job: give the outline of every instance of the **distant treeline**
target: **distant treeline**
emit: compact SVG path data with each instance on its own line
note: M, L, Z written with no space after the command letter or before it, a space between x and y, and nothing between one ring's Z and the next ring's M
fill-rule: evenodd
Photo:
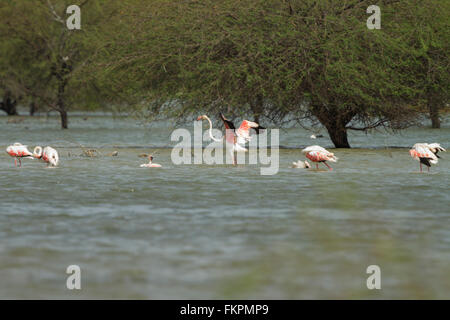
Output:
M54 110L60 113L62 129L68 127L68 111L82 105L87 110L107 109L112 106L149 119L168 118L176 121L200 114L216 115L222 111L230 117L244 117L261 122L265 121L282 125L288 119L303 124L324 126L336 147L349 147L346 131L382 128L397 130L413 125L424 117L429 117L434 128L440 128L440 113L448 111L449 102L450 1L434 0L371 1L357 0L228 0L224 1L206 0L124 0L120 1L98 0L42 0L36 1L17 0L0 2L0 109L15 115L17 104L29 106L30 112ZM81 30L69 30L66 23L68 6L74 4L81 8ZM366 21L372 15L365 10L372 5L380 7L381 29L368 29Z

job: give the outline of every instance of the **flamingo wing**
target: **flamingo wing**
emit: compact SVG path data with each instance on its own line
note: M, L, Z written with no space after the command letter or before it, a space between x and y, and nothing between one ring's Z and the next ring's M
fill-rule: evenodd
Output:
M302 153L316 152L323 152L327 153L328 151L324 148L320 146L316 145L312 145L314 146L309 146L306 148L302 150Z
M233 122L225 118L225 116L221 113L220 112L220 116L222 120L224 123L226 129L236 130L235 129L235 127Z
M328 154L321 151L311 151L307 153L306 152L306 157L312 161L315 162L321 162L331 160L333 161Z
M226 141L231 144L236 144L236 129L233 122L229 120L221 113L220 112L220 116L223 122L226 129L225 136Z
M431 152L432 152L438 157L436 158L440 158L437 154L440 152L438 151L446 152L446 149L442 147L441 146L439 143L432 143L427 145Z
M427 158L435 160L437 160L437 159L436 155L432 152L427 144L417 144L412 148L413 152L410 154L414 157L421 158Z
M8 154L13 157L32 157L33 155L27 148L26 146L17 144L12 145L14 146L9 146L6 151L7 151Z
M337 162L338 158L332 153L322 147L317 145L313 145L306 148L301 151L304 153L306 153L306 157L312 161L316 162L320 162L327 161Z

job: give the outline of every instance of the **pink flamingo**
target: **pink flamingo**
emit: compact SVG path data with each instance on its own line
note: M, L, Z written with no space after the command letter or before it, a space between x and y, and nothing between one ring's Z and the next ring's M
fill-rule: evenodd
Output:
M337 162L338 158L332 153L328 151L324 148L316 145L312 146L310 146L302 150L303 153L306 153L306 157L311 160L311 161L316 162L316 167L318 170L318 163L322 162L323 163L328 167L331 172L332 168L325 162L328 161Z
M7 147L6 151L10 156L15 158L15 165L17 168L17 160L19 163L19 168L21 165L21 158L29 158L33 159L33 155L27 148L27 146L23 145L20 143L14 143L14 144Z
M57 151L53 148L48 146L43 149L39 146L36 146L33 152L33 156L36 158L41 160L47 163L48 166L52 166L56 167L59 163L59 156Z
M258 123L246 120L243 120L239 128L237 130L233 122L225 118L225 116L220 112L220 116L224 124L226 131L225 136L225 140L229 147L229 148L234 165L238 164L237 163L233 152L246 152L245 143L251 139L250 133L250 129L253 128L256 132L256 134L260 134L260 130L266 129L258 124ZM212 134L212 123L209 117L205 115L197 117L197 121L203 120L207 120L209 123L209 135L212 140L220 143L223 139L216 139Z
M413 148L408 151L412 157L420 162L420 172L422 172L422 163L428 167L428 171L430 171L431 164L438 164L438 158L441 158L436 154L440 151L447 151L442 147L441 147L439 143L433 143L429 144L425 143L416 143Z

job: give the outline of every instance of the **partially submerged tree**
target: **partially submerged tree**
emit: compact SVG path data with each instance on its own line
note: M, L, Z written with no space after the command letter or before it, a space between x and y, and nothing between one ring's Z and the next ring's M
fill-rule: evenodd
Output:
M414 55L414 62L411 69L411 77L416 80L417 86L421 88L420 98L423 100L430 117L433 128L440 128L440 111L448 106L450 91L450 61L449 57L450 47L450 21L449 17L450 11L450 2L446 1L430 0L425 3L422 1L415 1L415 9L411 11L404 10L401 14L405 16L404 22L411 25L409 27L413 32L412 36L406 39L409 49Z
M19 0L0 3L0 34L5 41L0 49L1 56L0 63L3 80L7 88L14 88L15 92L27 98L30 103L35 103L46 106L49 110L57 111L60 115L62 128L68 128L68 111L75 103L85 103L86 97L97 97L89 92L95 89L92 83L88 83L80 73L74 72L91 56L94 45L85 39L86 30L95 29L95 25L104 21L100 18L101 8L99 3L93 4L83 11L84 24L82 30L69 30L66 25L66 9L69 5L78 4L82 10L89 4L88 0L75 2L69 1L39 0L32 3L24 0Z
M0 110L3 110L9 116L18 115L17 108L17 104L18 100L17 98L12 96L11 92L7 89L3 89L2 100L0 103Z
M396 130L414 124L426 99L430 102L439 90L427 97L426 88L434 88L438 77L443 97L448 94L448 82L443 81L448 75L448 59L441 49L432 59L430 51L426 55L432 63L433 77L428 77L430 86L424 84L424 67L412 45L419 43L420 26L410 22L411 14L418 19L439 19L441 26L448 11L448 5L441 8L444 14L431 17L431 11L419 9L426 5L422 0L394 1L376 1L382 11L382 29L370 31L366 26L367 8L372 2L363 0L341 1L290 0L280 1L247 0L213 1L154 1L151 6L141 0L123 0L117 14L111 21L110 30L121 30L105 34L105 50L99 53L97 64L103 84L108 82L114 94L122 94L132 101L145 105L152 116L162 115L168 117L185 118L200 111L215 114L221 111L237 116L250 115L258 120L266 118L278 123L291 119L300 123L319 122L325 127L336 147L349 147L347 130L367 131L379 127ZM435 29L439 39L445 39L444 30Z

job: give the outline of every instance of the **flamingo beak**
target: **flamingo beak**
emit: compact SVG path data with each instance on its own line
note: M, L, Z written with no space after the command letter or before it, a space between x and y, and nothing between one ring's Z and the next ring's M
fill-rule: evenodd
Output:
M203 116L199 116L197 119L197 121L203 120Z

